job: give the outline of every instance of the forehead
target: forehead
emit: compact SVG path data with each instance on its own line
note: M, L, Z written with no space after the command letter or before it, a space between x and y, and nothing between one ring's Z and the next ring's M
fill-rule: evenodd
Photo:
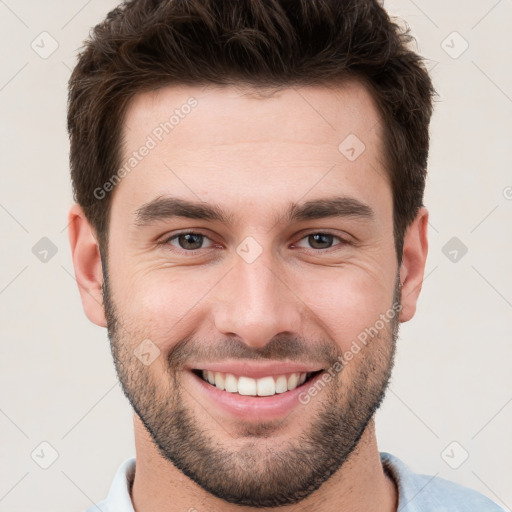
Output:
M128 198L132 210L157 196L165 194L226 203L230 199L234 208L249 204L263 208L265 202L283 196L283 204L308 194L308 199L336 189L353 196L363 191L370 203L384 190L389 197L389 184L383 164L382 125L377 105L368 90L358 82L347 81L336 87L314 86L285 88L271 94L269 90L229 86L170 86L136 95L127 108L123 125L122 163L128 172L113 192Z
M256 141L266 142L271 136L314 144L335 144L344 133L358 133L361 139L367 139L371 132L381 137L380 117L377 105L369 91L359 81L345 80L338 85L324 86L291 87L278 90L256 88L249 86L170 86L147 92L136 94L129 103L123 123L123 133L128 143L135 142L136 138L154 132L157 140L162 127L164 133L160 135L169 135L162 124L172 131L172 139L175 143L186 142L189 147L197 143L195 149L200 150L199 142L216 143L229 143ZM195 130L191 140L190 130Z

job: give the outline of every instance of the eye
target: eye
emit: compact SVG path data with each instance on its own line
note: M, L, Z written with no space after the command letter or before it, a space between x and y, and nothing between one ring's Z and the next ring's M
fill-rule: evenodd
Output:
M333 245L333 239L338 239L342 245L348 244L348 242L338 236L325 232L314 232L316 233L311 233L302 238L296 246L304 247L299 244L305 239L309 245L314 249L322 250L323 249L330 249Z
M207 236L204 233L188 231L175 234L162 240L161 245L171 245L178 252L186 252L190 254L194 254L202 249L208 249L214 247L214 242ZM329 249L338 245L346 245L350 243L338 236L327 232L314 232L303 237L293 246L313 249L316 252ZM333 243L336 238L340 242L337 244ZM302 245L305 241L310 247ZM206 246L204 245L205 241L210 243Z
M168 238L163 241L164 244L169 244L183 251L190 252L201 249L204 249L203 244L204 239L209 240L207 236L201 233L193 232L183 232L174 235Z

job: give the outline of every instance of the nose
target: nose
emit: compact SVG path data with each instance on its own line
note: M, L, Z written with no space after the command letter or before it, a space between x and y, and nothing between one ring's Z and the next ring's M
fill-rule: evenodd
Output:
M247 345L256 348L262 348L278 334L296 335L301 332L303 303L288 283L282 271L282 264L277 264L272 258L266 257L262 254L251 264L236 256L234 266L217 287L217 292L215 312L215 325L219 332L225 335L234 335L240 338Z

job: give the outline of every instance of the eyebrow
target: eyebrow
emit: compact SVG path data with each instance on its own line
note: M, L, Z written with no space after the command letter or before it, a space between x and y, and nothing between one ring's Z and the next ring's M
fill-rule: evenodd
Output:
M209 204L205 202L196 202L169 196L160 196L138 208L135 212L135 223L139 228L155 222L177 218L182 218L212 221L217 221L227 225L232 224L234 217L219 206ZM368 205L356 199L348 197L333 197L311 200L301 204L291 202L285 216L280 215L275 217L276 224L283 222L291 223L333 217L353 217L371 220L376 216L373 209Z

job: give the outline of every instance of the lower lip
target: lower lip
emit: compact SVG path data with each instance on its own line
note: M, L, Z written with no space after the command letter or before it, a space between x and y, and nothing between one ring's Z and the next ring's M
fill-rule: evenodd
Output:
M299 400L299 396L303 393L319 379L322 377L323 371L293 390L282 393L264 397L247 396L221 390L205 381L190 371L186 371L192 378L191 380L195 389L206 396L207 400L223 411L234 417L250 421L269 421L275 419L281 419L291 413L293 409L302 404Z

